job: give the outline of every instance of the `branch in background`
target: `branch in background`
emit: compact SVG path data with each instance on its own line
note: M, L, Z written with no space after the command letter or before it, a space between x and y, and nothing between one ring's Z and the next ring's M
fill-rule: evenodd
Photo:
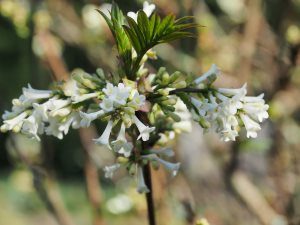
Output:
M287 224L286 218L281 215L277 214L268 203L260 193L259 191L242 172L235 172L233 175L232 180L232 184L235 190L239 195L241 198L249 208L260 220L264 225L274 224L276 220L277 221L281 221L280 225L281 224Z
M61 199L58 188L53 178L52 179L48 172L37 166L31 164L30 160L26 157L18 147L15 141L14 136L9 140L12 146L20 160L25 164L28 170L30 170L33 176L33 180L34 186L38 194L38 195L49 211L56 219L60 225L73 225L75 224L72 219L64 205Z
M97 167L93 161L91 155L91 151L93 151L93 146L94 144L91 137L94 137L96 133L95 129L92 127L88 128L79 130L80 139L84 150L85 156L85 173L87 189L89 199L90 203L93 208L94 212L94 220L93 224L96 225L103 225L104 223L102 216L101 205L102 199L101 188L99 180L99 176Z

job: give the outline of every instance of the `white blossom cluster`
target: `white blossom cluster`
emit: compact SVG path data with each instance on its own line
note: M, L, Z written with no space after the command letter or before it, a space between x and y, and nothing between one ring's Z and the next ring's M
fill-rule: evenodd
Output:
M248 138L257 138L257 133L261 128L259 123L263 122L263 120L268 118L268 114L267 111L269 107L265 102L262 94L256 97L252 97L246 96L247 92L246 83L243 87L236 89L219 88L210 90L199 98L191 97L191 102L195 108L192 111L194 119L199 122L204 127L206 131L212 131L218 133L223 141L234 141L238 135L239 130L243 125L246 129ZM195 84L199 85L220 73L217 67L214 64L207 73L195 80Z
M60 139L68 133L70 127L75 128L79 128L80 118L79 113L72 110L71 103L71 99L66 98L62 99L52 91L48 90L39 90L33 89L29 84L28 88L23 88L23 94L17 99L13 99L12 103L13 105L11 112L5 111L2 117L4 121L0 131L5 132L11 130L16 133L19 132L25 134L30 137L40 140L39 135L45 133L48 135L52 135Z

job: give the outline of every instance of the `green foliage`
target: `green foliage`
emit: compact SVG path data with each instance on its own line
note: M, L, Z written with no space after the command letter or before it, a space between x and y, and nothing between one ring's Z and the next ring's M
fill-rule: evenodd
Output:
M116 4L112 4L111 14L111 19L107 17L104 13L99 10L98 11L103 17L106 21L115 39L120 58L124 72L121 76L122 77L127 76L125 75L130 76L131 73L130 73L132 61L132 46L122 26L125 24L125 18L122 12Z
M123 25L125 31L138 55L146 53L149 49L161 43L166 43L175 40L188 37L193 37L192 33L184 30L198 26L194 23L185 23L192 17L184 17L180 19L176 20L174 15L169 15L162 19L155 13L149 18L147 16L143 11L139 11L138 16L137 23L131 18L127 16L128 25Z
M188 22L193 17L184 17L176 20L174 15L169 15L161 19L155 12L149 19L143 10L139 11L138 14L137 22L132 18L127 16L125 17L122 12L114 2L110 14L112 18L108 18L103 12L99 11L106 21L115 39L124 73L120 75L122 79L125 76L132 80L136 80L136 74L140 66L141 61L144 55L153 47L159 44L164 43L183 38L195 36L190 32L185 31L190 28L197 27L198 25L194 23ZM132 58L132 48L134 48L137 54L135 59Z

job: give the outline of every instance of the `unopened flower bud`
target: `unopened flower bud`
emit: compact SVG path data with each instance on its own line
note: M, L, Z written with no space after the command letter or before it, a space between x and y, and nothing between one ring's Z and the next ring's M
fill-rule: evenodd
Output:
M18 124L17 126L16 124L15 128L14 126L12 130L14 133L19 133L21 130L22 126Z
M181 81L174 83L170 86L177 89L181 88L185 88L187 85L185 81Z
M211 124L210 126L210 123L203 118L201 117L199 121L200 126L203 128L210 128Z
M124 164L128 162L128 158L124 157L121 157L121 156L117 158L117 162L121 164Z
M172 83L176 81L182 74L179 72L177 71L173 73L170 77L170 83Z
M167 89L160 89L157 91L160 95L167 96L169 95L169 90Z
M7 126L8 125L4 124L0 127L0 131L3 133L7 132L8 130Z
M168 99L163 101L162 104L167 105L175 105L177 103L177 99L173 98L168 98Z
M161 84L164 85L164 86L169 84L170 78L169 74L168 73L164 73L162 76L162 80Z

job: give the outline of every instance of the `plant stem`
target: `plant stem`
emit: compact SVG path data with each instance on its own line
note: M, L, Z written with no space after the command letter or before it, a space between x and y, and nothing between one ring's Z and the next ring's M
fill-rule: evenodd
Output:
M143 170L144 174L145 182L150 191L147 194L146 192L146 197L148 213L148 219L149 225L156 225L155 212L153 196L152 181L151 174L151 170L149 162L147 165L145 165Z
M183 93L181 92L190 93L208 93L206 92L210 89L205 88L207 89L190 88L179 88L181 89L177 89L170 91L170 94Z

